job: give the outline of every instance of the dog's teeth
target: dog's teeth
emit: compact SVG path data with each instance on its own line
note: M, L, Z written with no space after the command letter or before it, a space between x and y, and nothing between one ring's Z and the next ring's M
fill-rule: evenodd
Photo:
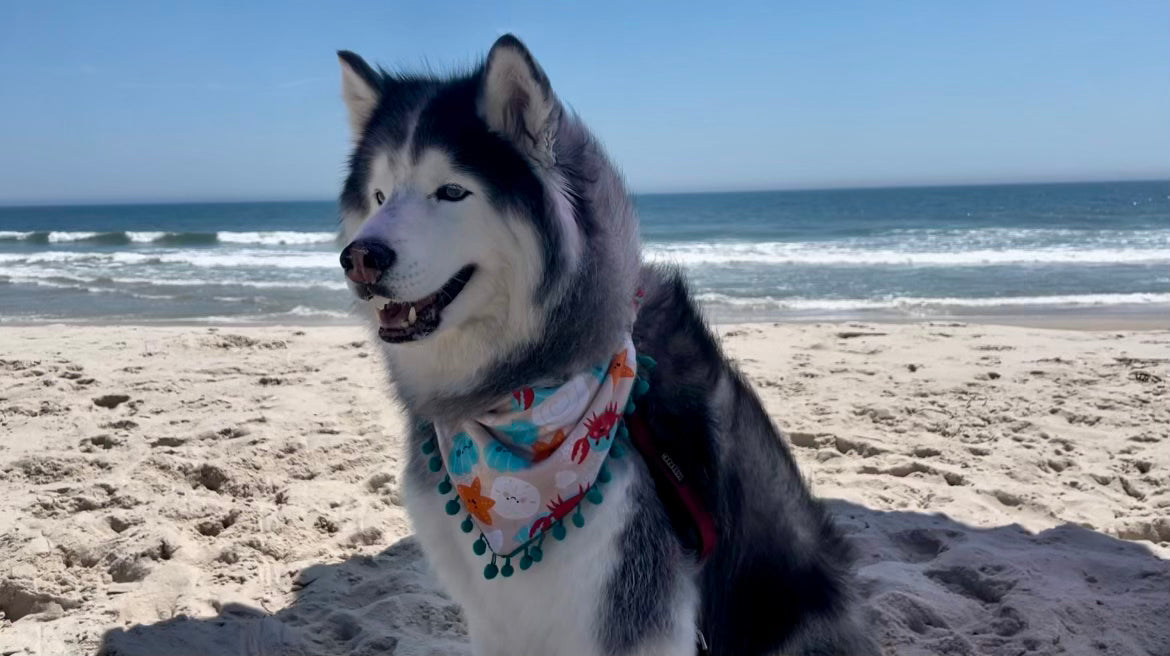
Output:
M414 305L409 306L408 319L409 324L414 324L417 319L417 314Z

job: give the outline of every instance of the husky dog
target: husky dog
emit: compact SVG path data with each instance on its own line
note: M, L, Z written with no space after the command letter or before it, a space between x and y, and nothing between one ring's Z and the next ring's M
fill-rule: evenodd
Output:
M806 487L787 447L747 382L722 353L677 271L642 263L635 213L619 175L579 118L559 102L542 70L521 41L508 34L495 42L485 60L472 71L448 77L392 73L372 67L352 52L340 52L343 94L354 144L341 196L343 267L360 309L378 335L389 379L412 424L405 493L418 540L443 586L464 609L474 654L484 656L847 654L876 653L856 618L848 546ZM716 527L717 547L703 560L656 488L646 460L636 454L613 461L603 504L590 508L589 524L548 545L543 563L515 576L484 579L484 558L471 550L472 538L447 511L435 487L444 483L422 452L440 424L479 416L522 387L562 381L613 355L630 333L637 351L656 360L648 393L637 401L649 433L673 446L675 466L689 474Z

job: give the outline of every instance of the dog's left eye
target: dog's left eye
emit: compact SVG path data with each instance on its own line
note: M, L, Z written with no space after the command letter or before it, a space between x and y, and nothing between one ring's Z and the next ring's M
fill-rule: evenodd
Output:
M435 191L434 195L437 200L453 202L463 200L472 193L457 184L450 183L441 186Z

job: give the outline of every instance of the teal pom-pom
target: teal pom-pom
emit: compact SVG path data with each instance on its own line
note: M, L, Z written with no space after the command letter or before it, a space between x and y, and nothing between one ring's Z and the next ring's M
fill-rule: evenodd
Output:
M656 363L655 359L647 355L642 355L640 354L636 356L636 361L641 369L653 370L657 363Z
M434 452L436 448L436 443L434 439L430 439L422 443L421 448L422 453L428 455Z
M445 508L447 515L453 515L459 513L460 509L460 505L458 499L451 499L447 501Z
M622 439L629 439L629 433L628 428L624 420L619 426L616 435L617 438Z
M528 570L531 566L533 564L534 560L530 555L526 554L520 558L519 565L521 570Z
M442 467L442 460L438 456L434 456L430 458L428 465L431 472L438 472Z
M602 503L603 499L603 495L601 491L598 487L594 486L589 491L585 497L592 503L596 505Z
M499 573L499 569L496 564L493 562L485 566L483 574L485 579L490 580L494 579L497 575Z
M610 472L608 468L603 465L599 471L597 480L601 483L609 483L612 477Z
M450 493L453 489L452 484L449 477L445 477L443 481L438 484L438 490L439 494L445 495Z
M543 558L543 552L541 547L533 547L529 552L530 555L533 562L540 562Z
M566 529L562 522L557 522L554 526L552 530L552 534L555 539L559 541L564 539L566 535Z
M473 553L478 556L482 555L486 552L487 546L486 541L481 535L473 544Z
M572 521L574 525L578 528L582 528L585 524L585 518L581 513L579 508L578 510L572 517Z
M627 403L624 410L624 414L632 414L636 411L636 406L632 398Z
M511 577L514 573L514 569L510 562L510 558L505 560L505 563L503 567L500 571L500 574L505 577Z
M610 450L610 454L617 458L622 458L625 453L625 448L621 442L615 441L612 445Z
M473 529L473 523L470 515L465 517L460 526L461 530L465 533L470 533Z
M639 398L645 395L649 390L649 383L645 380L641 378L637 378L634 384L633 391L634 398Z

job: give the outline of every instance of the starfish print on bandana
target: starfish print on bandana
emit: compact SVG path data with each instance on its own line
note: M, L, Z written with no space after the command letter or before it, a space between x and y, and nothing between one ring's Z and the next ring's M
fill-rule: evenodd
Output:
M628 351L622 350L613 357L610 365L609 372L612 377L613 387L617 388L621 379L635 377L635 370L628 365Z
M457 486L459 496L463 499L469 512L485 525L492 526L492 519L489 511L496 503L494 499L482 495L480 478L476 477L470 486L461 485Z
M532 449L533 455L532 460L534 463L542 461L546 459L555 452L557 448L563 443L566 437L565 433L563 429L558 429L552 439L547 442L540 441L532 445Z

